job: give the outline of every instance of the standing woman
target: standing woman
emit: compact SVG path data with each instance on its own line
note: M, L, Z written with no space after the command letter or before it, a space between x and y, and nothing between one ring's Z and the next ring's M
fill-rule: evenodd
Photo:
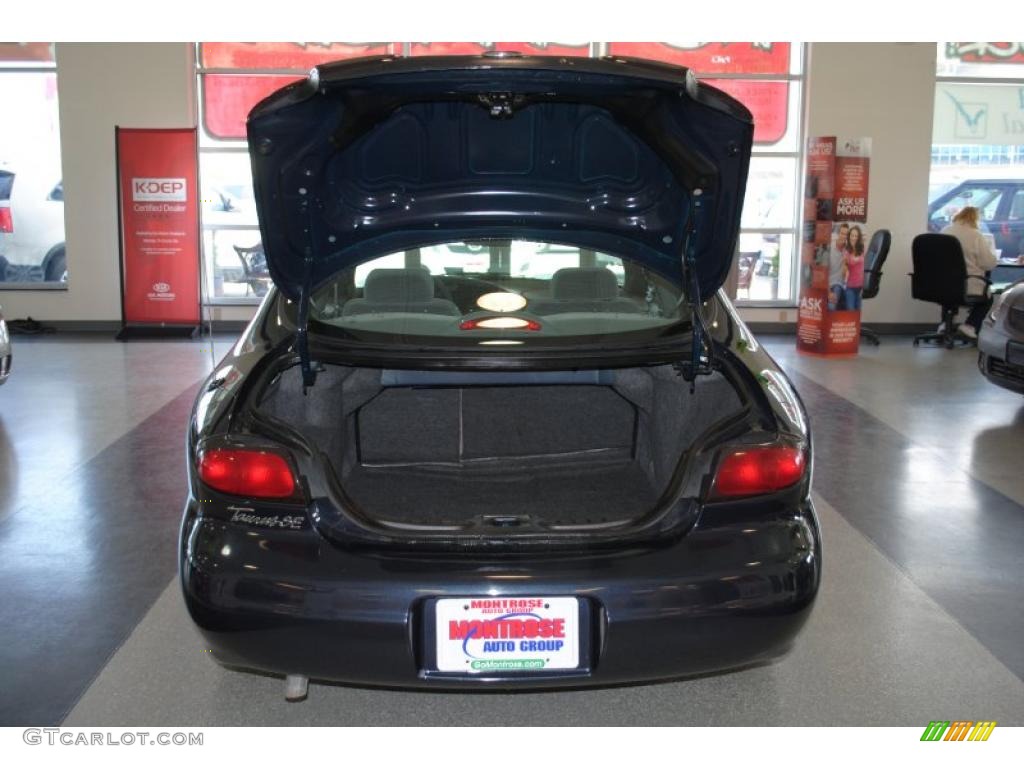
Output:
M846 273L845 306L847 310L860 310L862 305L862 295L864 280L864 272L865 250L862 231L859 226L854 225L849 229L848 242L845 252Z
M984 278L987 272L997 266L998 262L987 241L979 230L980 212L976 206L966 206L954 216L951 224L942 230L942 234L954 235L960 242L968 276L966 290L967 295L971 297L985 297L985 300L972 305L965 323L961 324L957 329L960 334L970 339L976 339L982 322L993 302L987 298L987 285L981 280L971 278L971 276Z

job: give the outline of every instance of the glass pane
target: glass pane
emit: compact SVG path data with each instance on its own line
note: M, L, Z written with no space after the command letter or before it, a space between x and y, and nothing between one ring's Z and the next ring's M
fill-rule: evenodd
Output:
M208 293L211 299L230 298L262 297L267 291L271 283L262 248L258 229L246 230L204 230L203 235L203 249Z
M994 248L1003 259L1014 260L1024 255L1024 223L1012 216L1015 196L1024 186L1024 88L1017 84L972 84L943 82L936 85L936 92L927 226L930 231L941 231L962 207L969 205L981 209L981 230L992 237Z
M489 342L528 343L628 334L651 337L681 320L679 287L639 265L613 255L566 244L506 239L485 239L474 242L448 242L383 256L342 271L312 295L311 318L353 334L369 333L397 343L412 337L433 337L445 344L477 344Z
M793 271L795 267L794 238L792 233L768 234L741 233L737 258L738 279L737 300L741 303L745 301L787 301L793 299Z
M937 75L944 76L982 78L990 77L997 78L1024 78L1024 43L1018 42L947 42L937 44Z
M748 43L704 42L690 43L612 42L607 44L609 54L614 55L652 59L689 67L699 74L707 73L712 74L730 73L747 74L790 74L790 43Z
M204 228L218 228L240 226L258 226L251 176L251 167L248 154L241 152L203 152L200 157L200 175L202 191L201 202L201 222Z
M199 76L202 96L201 108L204 139L235 140L244 140L246 136L245 124L248 113L256 103L280 88L297 81L293 75L221 75L205 74Z
M755 156L751 162L741 222L741 226L748 229L765 228L791 228L794 224L794 201L796 190L797 158L780 158L765 156Z
M401 43L385 42L300 42L209 42L199 44L199 64L205 68L240 69L293 69L299 72L304 72L322 63L356 57L401 54Z
M0 101L6 114L15 115L17 119L0 119L0 269L0 286L23 283L64 282L68 278L64 242L64 213L56 74L5 71L0 73Z
M777 144L786 136L790 111L789 104L791 84L785 81L755 81L724 79L707 79L706 83L724 91L743 103L753 114L755 127L754 140L756 144Z
M5 42L0 44L0 65L13 65L39 66L54 63L54 42Z

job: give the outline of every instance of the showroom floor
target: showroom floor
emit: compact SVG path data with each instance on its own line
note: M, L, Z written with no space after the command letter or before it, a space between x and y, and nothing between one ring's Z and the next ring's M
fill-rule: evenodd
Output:
M219 668L190 624L175 583L175 540L184 494L184 432L196 384L211 366L208 341L119 344L104 338L64 336L38 339L15 338L15 369L0 398L0 725L63 723L67 725L494 724L923 725L931 719L993 719L1004 725L1024 725L1024 612L1020 595L1024 580L1024 398L991 386L978 374L972 350L913 349L907 339L888 337L853 360L823 360L795 355L792 337L766 340L806 401L816 441L815 492L825 538L824 583L815 612L792 652L775 664L695 680L579 692L480 695L390 691L314 684L305 703L285 704L281 680ZM231 342L225 337L215 348L219 358Z

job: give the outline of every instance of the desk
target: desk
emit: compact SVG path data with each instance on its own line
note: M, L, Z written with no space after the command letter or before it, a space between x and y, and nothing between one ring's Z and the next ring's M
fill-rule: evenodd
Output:
M1015 282L1024 278L1024 264L999 264L994 269L989 272L989 280L991 281L989 289L991 294L998 294Z

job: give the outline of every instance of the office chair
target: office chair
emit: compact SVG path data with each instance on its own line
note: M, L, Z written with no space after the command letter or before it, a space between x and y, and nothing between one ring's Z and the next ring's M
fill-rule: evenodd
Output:
M266 262L266 258L262 243L258 243L253 247L242 247L235 244L233 247L241 263L243 271L243 280L247 285L247 294L250 289L258 298L263 296L269 291L270 275Z
M891 234L889 230L881 229L874 233L869 243L865 257L865 263L864 286L862 294L862 299L871 299L876 297L879 291L882 274L882 269L890 249L891 241ZM877 347L880 343L880 338L876 332L862 325L859 334Z
M913 298L939 304L942 308L942 331L915 336L913 344L917 346L921 342L938 342L951 349L958 343L969 344L969 340L955 337L955 318L959 308L988 300L986 295L974 296L968 294L968 280L981 281L987 287L989 280L982 277L968 276L960 242L952 235L928 233L916 236L912 243L912 256L914 272L910 273Z

